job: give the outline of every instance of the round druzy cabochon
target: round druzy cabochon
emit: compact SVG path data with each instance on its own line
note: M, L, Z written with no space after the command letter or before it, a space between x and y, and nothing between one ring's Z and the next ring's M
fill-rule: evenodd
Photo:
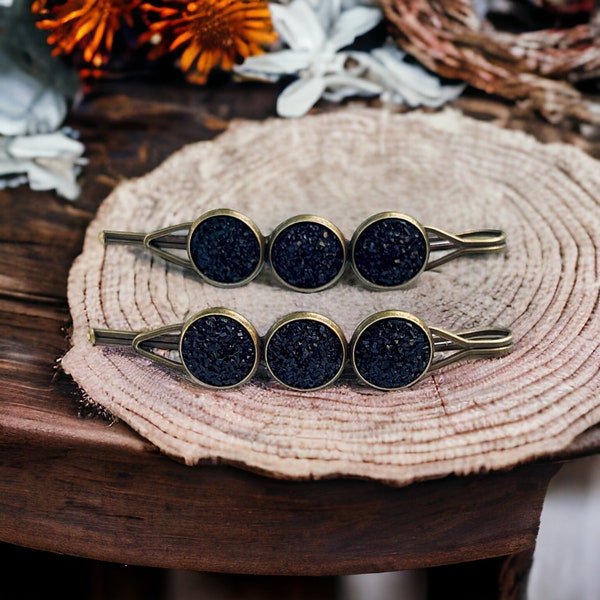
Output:
M428 257L428 243L426 233L418 223L408 217L394 213L381 213L365 221L356 231L351 242L351 260L355 272L367 285L384 288L395 288L406 284L419 275L425 267Z
M298 291L319 291L331 285L342 275L346 260L346 244L343 235L332 223L318 217L300 215L281 224L272 234L269 246L269 260L274 273L284 284Z
M274 324L265 339L265 360L267 367L275 379L288 387L299 390L314 390L319 389L335 381L342 371L346 360L346 341L342 332L333 322L320 315L301 313L293 313Z
M216 285L227 286L243 285L255 277L259 272L263 264L264 242L262 235L258 229L249 219L234 211L218 209L205 214L193 224L190 230L188 245L190 259L198 272L203 278Z
M398 311L385 311L368 318L359 325L352 340L350 353L353 366L359 377L371 386L386 390L399 389L416 383L428 370L433 356L433 344L427 328L419 319Z
M183 328L180 344L181 359L188 373L197 381L203 385L214 388L226 388L236 386L248 380L255 372L260 358L258 336L252 325L239 315L225 309L214 309L198 314Z

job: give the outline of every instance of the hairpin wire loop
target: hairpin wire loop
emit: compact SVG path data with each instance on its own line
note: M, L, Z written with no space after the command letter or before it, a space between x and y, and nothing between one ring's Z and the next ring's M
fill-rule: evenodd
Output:
M193 223L185 223L168 227L151 232L147 234L144 239L144 246L165 260L172 263L185 268L194 268L188 256L184 257L175 254L166 249L175 249L187 251L187 235L173 235L184 230L188 231Z
M424 226L429 238L429 248L431 252L449 250L451 251L427 263L425 270L433 269L465 254L484 253L497 253L506 249L506 234L502 230L492 229L475 230L452 234L437 228L429 226Z
M428 370L435 370L466 358L502 356L510 352L514 346L513 334L508 328L476 328L454 333L435 327L429 327L433 340L434 352L454 352L444 357L434 359Z
M105 245L119 245L142 246L167 261L185 268L193 268L191 262L188 257L182 257L166 249L187 251L187 232L193 223L190 222L164 228L147 233L142 233L119 231L104 231L100 233L100 240Z
M122 231L104 230L99 233L99 240L104 245L122 245L143 246L146 233L132 232Z
M179 362L157 353L141 346L146 342L152 342L151 347L157 349L172 351L179 351L179 341L180 337L177 332L181 330L182 324L164 326L147 332L135 332L107 329L88 329L88 338L92 344L106 346L125 346L129 347L138 354L166 366L183 371L183 365Z
M164 355L159 354L152 350L142 347L143 342L151 342L151 347L158 349L175 350L179 352L180 331L184 324L177 324L175 325L167 325L148 332L142 332L137 334L134 338L131 345L133 350L137 353L158 363L178 370L185 371L185 369L182 362L174 360Z
M89 328L87 334L87 338L93 345L110 346L126 346L130 347L133 340L137 334L137 332L124 331L118 330Z

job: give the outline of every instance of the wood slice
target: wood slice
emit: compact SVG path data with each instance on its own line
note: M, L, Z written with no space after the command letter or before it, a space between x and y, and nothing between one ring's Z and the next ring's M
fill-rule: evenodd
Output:
M402 485L421 479L507 468L558 451L600 418L600 337L598 243L600 239L600 171L598 162L570 145L540 143L528 135L467 118L457 112L395 114L357 107L286 121L236 122L214 141L187 145L148 175L121 183L104 201L87 232L83 250L71 269L68 292L73 322L72 347L61 362L85 393L167 454L192 466L205 461L230 463L281 478L365 477ZM89 327L141 330L182 322L197 310L222 305L244 314L263 336L277 317L296 310L319 311L338 323L349 339L356 325L372 312L393 308L414 313L429 325L453 331L480 326L512 327L517 342L513 352L503 357L463 361L431 374L409 390L382 392L360 386L350 376L319 392L293 392L260 375L236 390L208 391L126 349L91 346L86 334ZM266 235L289 216L309 212L331 219L349 239L357 226L371 214L386 210L402 211L426 225L456 232L482 228L501 228L507 233L508 251L496 255L461 257L426 273L405 290L382 292L366 290L348 274L334 287L316 294L297 293L280 288L266 270L248 286L231 290L213 287L139 248L101 245L98 234L105 229L145 232L193 220L205 211L224 206L248 214Z

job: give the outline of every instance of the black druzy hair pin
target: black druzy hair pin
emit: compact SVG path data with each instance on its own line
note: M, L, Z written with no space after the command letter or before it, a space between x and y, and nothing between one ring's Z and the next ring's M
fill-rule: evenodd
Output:
M449 233L437 228L423 225L409 216L396 212L389 211L375 214L364 221L355 231L350 243L349 258L357 278L366 286L372 289L386 290L397 289L410 283L425 270L430 270L458 257L467 254L495 253L503 251L506 247L506 236L502 230L492 229L473 230L455 234ZM430 255L435 252L443 252L436 259Z
M301 292L317 292L332 286L341 278L349 262L359 282L372 289L385 290L401 288L414 280L422 271L434 268L462 255L476 253L495 253L504 250L506 245L504 232L496 229L477 230L454 234L432 227L424 226L412 218L397 212L379 213L362 222L348 243L338 228L325 218L309 214L292 217L281 224L268 236L264 236L252 220L237 211L229 209L216 209L207 212L193 222L184 223L147 233L104 231L100 235L104 244L140 245L170 262L193 270L204 282L223 287L235 287L247 284L260 273L265 264L269 265L277 281L286 288ZM432 253L442 253L433 259Z
M269 374L285 388L302 391L314 391L332 384L341 375L349 361L359 382L380 390L398 390L415 384L429 372L465 358L502 356L512 350L513 338L510 330L503 328L477 328L454 333L426 325L416 316L397 310L382 311L368 317L357 326L349 345L340 327L327 317L314 312L295 312L278 319L262 339L247 318L232 310L218 307L204 310L192 316L185 322L144 332L134 332L106 329L89 329L89 339L93 344L107 346L128 346L135 352L160 364L187 374L191 380L207 388L225 389L242 385L253 377L262 358Z

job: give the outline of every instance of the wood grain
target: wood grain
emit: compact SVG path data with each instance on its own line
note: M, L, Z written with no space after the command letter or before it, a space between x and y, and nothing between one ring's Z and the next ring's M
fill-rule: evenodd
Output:
M61 432L45 438L44 448L34 448L25 441L4 438L0 486L3 490L0 529L5 542L96 559L167 568L272 575L325 575L383 571L428 567L515 552L533 546L537 532L537 520L547 484L558 467L554 464L529 466L485 477L449 478L397 489L374 482L343 480L308 482L287 482L253 475L234 468L212 466L193 469L133 446L128 450L111 442L112 435L86 443L78 436L69 438ZM27 464L36 464L36 469L22 469Z

